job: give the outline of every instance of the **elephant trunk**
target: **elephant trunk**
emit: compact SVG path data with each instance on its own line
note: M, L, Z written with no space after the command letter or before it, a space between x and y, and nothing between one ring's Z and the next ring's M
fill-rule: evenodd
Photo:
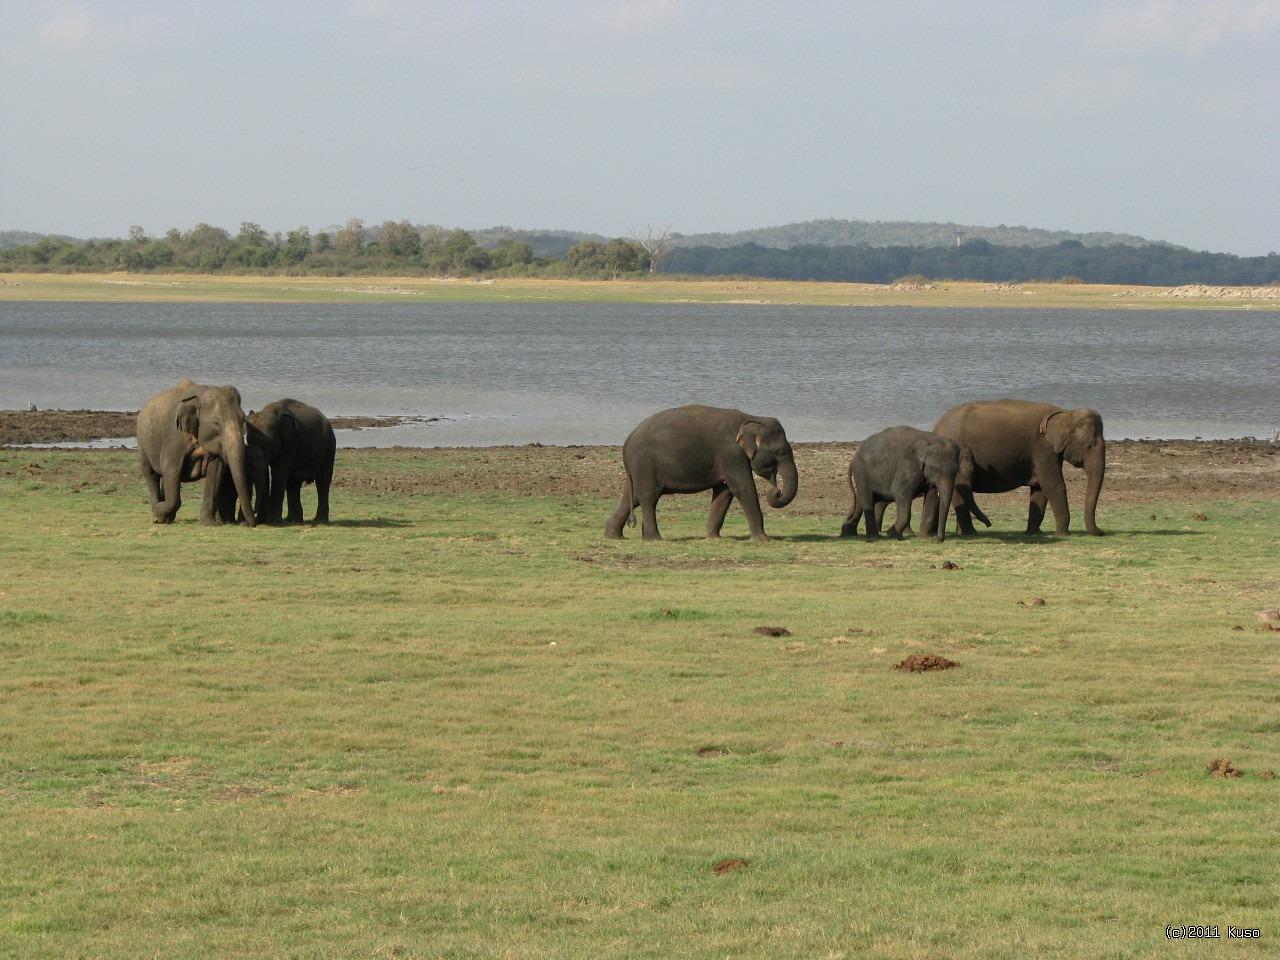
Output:
M941 482L937 484L938 500L935 538L937 542L944 542L947 523L955 487L954 479L944 478Z
M1096 507L1104 480L1106 463L1105 442L1100 440L1084 462L1087 480L1085 507L1085 526L1090 535L1099 536L1103 533L1096 525Z
M249 478L244 439L238 423L232 422L224 427L221 439L222 449L221 454L231 475L236 491L239 504L244 517L244 523L251 527L255 525L255 519L252 502L252 485Z
M781 478L777 486L771 482L766 491L766 500L770 507L779 508L787 506L792 502L798 491L798 472L793 456L788 456L779 461L777 476Z

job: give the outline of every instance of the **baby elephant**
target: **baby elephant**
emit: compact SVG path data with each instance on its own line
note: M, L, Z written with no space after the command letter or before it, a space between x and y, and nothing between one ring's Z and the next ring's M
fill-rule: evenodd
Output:
M910 522L911 500L923 495L932 487L937 489L940 504L950 504L953 493L958 493L978 518L989 525L989 521L973 501L968 485L956 482L962 463L962 448L953 440L908 426L899 426L884 430L866 439L859 447L851 461L849 475L854 502L841 532L842 537L856 534L860 514L866 522L868 538L878 536L884 503L895 502L897 516L889 534L899 541ZM941 515L936 526L936 541L945 540L946 508L939 507Z
M661 540L656 519L656 503L663 494L711 491L712 501L706 529L708 537L717 537L733 498L738 497L754 540L767 541L753 474L767 480L766 499L771 507L782 508L792 502L798 490L798 474L793 453L782 426L775 418L750 415L734 409L692 405L657 412L635 427L623 445L623 458L626 476L620 504L605 525L605 537L621 538L624 524L634 525L634 508L641 507L643 515L642 537L647 540Z

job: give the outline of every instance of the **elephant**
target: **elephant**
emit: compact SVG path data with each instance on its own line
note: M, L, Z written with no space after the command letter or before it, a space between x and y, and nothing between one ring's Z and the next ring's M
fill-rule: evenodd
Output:
M879 432L862 442L850 462L849 477L854 499L852 507L841 532L842 537L856 534L859 512L865 518L868 537L878 537L882 512L879 507L889 500L895 501L897 516L888 534L899 541L909 525L912 499L935 488L943 502L949 505L957 486L956 480L961 464L961 448L955 441L909 426L897 426ZM936 540L942 542L945 538L945 514L936 527Z
M752 472L767 481L766 499L770 506L781 509L791 503L798 491L798 473L793 452L781 425L776 418L751 415L738 410L694 404L660 411L643 420L630 434L623 445L623 459L626 476L620 503L605 525L606 538L622 538L624 525L634 525L634 508L642 507L644 540L661 540L656 519L656 505L662 494L711 491L712 499L706 527L707 538L718 537L729 507L735 496L740 501L753 541L768 541Z
M259 510L259 520L267 523L304 522L300 493L303 483L315 483L318 500L314 523L329 522L329 492L334 470L336 451L336 438L330 421L318 408L290 398L285 398L269 404L248 416L247 439L250 448L260 450L270 473L269 492ZM283 510L287 499L287 513Z
M154 523L172 523L181 504L180 483L205 478L205 495L201 506L200 523L218 523L216 487L222 476L222 468L210 468L215 462L226 466L247 525L254 526L251 491L246 469L245 446L245 419L238 390L231 386L207 386L185 379L176 386L149 399L137 416L137 437L141 470L148 488Z
M991 521L972 498L972 481L975 465L972 450L960 443L958 468L954 480L955 497L960 498L977 518L989 528ZM852 506L840 532L842 537L856 536L864 513L865 505L854 482L854 463L851 459L847 473L847 481L853 497ZM876 530L883 530L883 515L891 499L875 499L874 505ZM896 521L894 527L898 534L911 532L908 514L906 523L899 525ZM933 524L928 516L923 526L929 536L933 533ZM908 427L894 428L904 432L913 429ZM930 508L936 513L936 505L930 504ZM926 498L930 496L928 489L925 493ZM936 486L929 489L936 492Z
M942 415L933 431L971 447L975 460L973 491L977 493L1001 493L1026 485L1031 489L1026 533L1039 533L1047 504L1053 507L1057 536L1068 534L1070 517L1062 468L1063 459L1086 471L1085 524L1089 535L1103 535L1096 523L1096 508L1105 476L1106 452L1102 418L1097 411L1085 408L1070 410L1046 403L1007 399L959 404ZM961 533L973 533L969 507L961 503L954 506Z

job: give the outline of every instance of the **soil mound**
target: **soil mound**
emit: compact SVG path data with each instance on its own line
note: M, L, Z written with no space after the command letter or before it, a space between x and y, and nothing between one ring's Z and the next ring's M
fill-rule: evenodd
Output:
M938 670L944 670L959 667L958 663L940 655L924 654L911 654L894 666L894 670L901 670L911 672L924 672Z

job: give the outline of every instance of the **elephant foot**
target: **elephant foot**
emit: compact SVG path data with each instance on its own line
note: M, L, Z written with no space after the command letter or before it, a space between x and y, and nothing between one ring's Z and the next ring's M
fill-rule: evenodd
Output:
M767 534L761 533L752 535L752 542L763 543L771 542L771 538Z
M903 541L903 536L902 531L895 528L891 528L888 532L890 537L897 541Z
M621 531L614 531L607 528L604 533L604 538L612 540L622 540L624 537Z
M840 537L853 537L857 535L857 527L853 524L847 522L841 526Z

